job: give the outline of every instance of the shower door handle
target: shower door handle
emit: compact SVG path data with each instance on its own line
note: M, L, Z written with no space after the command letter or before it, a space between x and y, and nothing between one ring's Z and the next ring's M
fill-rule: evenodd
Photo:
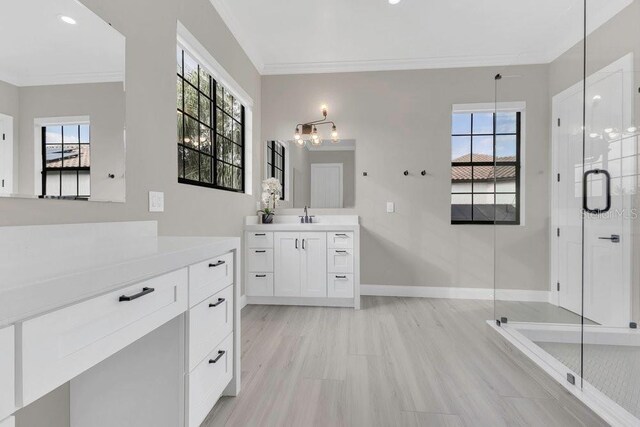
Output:
M610 175L608 171L603 169L593 169L588 171L584 172L583 179L583 210L590 213L597 214L601 214L609 211L611 207L611 179ZM597 175L602 173L605 177L606 202L606 206L602 209L597 208L593 209L589 208L588 203L587 191L588 177L592 174Z
M614 234L613 234L609 237L600 237L597 239L605 240L609 240L613 243L619 243L620 241L620 235Z

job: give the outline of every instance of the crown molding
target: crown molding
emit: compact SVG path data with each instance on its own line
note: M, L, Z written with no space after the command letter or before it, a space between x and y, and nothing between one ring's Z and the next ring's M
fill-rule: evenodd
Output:
M235 17L227 5L224 0L210 0L210 2L214 7L229 30L241 47L260 75L263 75L264 64L256 47L250 42L248 37Z
M100 83L124 82L124 72L102 72L98 73L64 73L56 74L28 75L14 76L12 79L9 75L0 77L6 82L18 87L37 86L47 86L56 85L77 84Z
M540 54L522 54L518 55L508 55L437 57L413 59L375 60L327 62L319 62L276 64L265 64L262 75L309 74L351 72L384 71L430 69L461 68L518 65L548 63L548 56Z

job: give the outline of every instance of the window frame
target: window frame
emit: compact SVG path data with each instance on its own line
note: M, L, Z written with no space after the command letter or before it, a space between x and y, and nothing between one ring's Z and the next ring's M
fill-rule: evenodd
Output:
M40 124L41 134L41 186L38 198L53 199L89 200L91 196L91 191L85 195L79 193L80 187L80 172L87 172L89 179L89 190L91 186L91 126L89 122L83 121L76 122L44 123ZM60 135L61 139L60 145L63 150L65 145L64 136L64 127L77 127L78 143L67 143L66 145L78 146L78 156L80 157L82 152L81 148L83 145L88 147L89 151L89 166L81 166L79 161L79 166L74 166L70 167L64 166L64 156L62 159L62 166L58 167L47 167L46 149L47 145L54 144L47 141L46 130L49 127L60 127L61 131ZM62 195L62 172L76 172L76 195ZM47 195L47 172L58 172L60 177L59 186L59 196ZM88 126L89 136L89 142L85 143L81 142L81 126Z
M472 224L487 225L523 225L522 212L522 166L523 158L522 153L525 110L524 103L514 103L516 106L500 108L483 108L470 106L458 107L454 106L451 116L452 120L454 114L471 114L470 133L466 134L450 132L451 144L454 137L470 137L470 162L456 162L451 158L451 174L454 167L471 167L471 178L468 182L471 186L471 190L463 192L454 192L452 181L450 195L471 195L471 220L454 220L450 211L451 225L468 225ZM494 205L498 194L515 194L516 207L515 220L511 221L506 221L486 220L473 220L474 206L473 200L475 194L493 195ZM496 161L496 136L512 136L516 135L516 155L514 161ZM474 187L474 176L473 167L493 167L494 185L493 192L475 192ZM483 162L473 162L473 138L491 136L493 144L493 161ZM497 191L497 181L495 171L498 166L515 167L515 192L506 192L502 193ZM484 134L473 134L473 114L491 113L493 117L493 132ZM496 133L497 113L516 113L516 132ZM450 207L455 206L450 200Z
M182 163L182 173L185 174L186 150L191 150L198 154L198 180L190 179L180 175L180 166L178 170L178 182L185 184L239 193L246 193L246 132L245 107L242 101L235 96L226 86L216 80L213 73L194 55L185 47L178 43L176 49L180 51L181 68L182 74L176 71L177 84L180 81L180 97L182 101L181 108L176 109L178 114L182 114L182 141L177 134L178 157L181 153L183 158L177 160ZM184 135L186 135L186 120L187 116L197 124L199 137L204 125L210 132L209 140L211 144L209 153L184 143ZM233 135L230 139L218 132L218 111L222 114L223 118L229 117L234 125L238 124L241 128L240 137L240 145L233 141ZM239 188L229 187L218 182L218 169L221 164L227 165L234 170L239 169L241 183ZM240 147L241 163L237 165L218 158L218 145L224 141ZM233 114L229 114L224 107L224 94L222 104L218 106L217 97L217 89L219 85L225 93L227 92L240 104L240 120L236 119ZM197 72L198 82L197 87L188 80L184 74L185 54L189 56L197 65ZM195 91L198 98L197 102L198 118L187 112L185 96L187 85ZM208 157L211 162L211 182L202 182L202 156ZM210 103L209 123L203 122L200 118L200 112L203 98ZM209 78L209 95L203 92L201 82L203 71Z
M286 169L287 155L287 151L285 146L279 142L274 140L267 141L266 156L266 178L275 177L275 171L277 170L281 172L282 179L280 183L282 187L282 192L280 198L280 200L284 201L287 188L286 182L287 178ZM281 157L281 168L277 167L275 162L276 156ZM278 147L278 151L281 151L281 154L276 151L275 147Z

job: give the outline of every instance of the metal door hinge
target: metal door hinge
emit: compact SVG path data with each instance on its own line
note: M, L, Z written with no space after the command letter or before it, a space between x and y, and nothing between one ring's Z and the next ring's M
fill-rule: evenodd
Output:
M560 282L557 282L557 290L559 293L560 289Z
M560 237L560 228L557 228L557 237Z
M6 138L6 136L3 132L2 137L3 142Z
M561 178L561 176L559 172L557 175L557 181L560 182Z
M561 119L559 118L557 118L557 126L560 127L561 125Z

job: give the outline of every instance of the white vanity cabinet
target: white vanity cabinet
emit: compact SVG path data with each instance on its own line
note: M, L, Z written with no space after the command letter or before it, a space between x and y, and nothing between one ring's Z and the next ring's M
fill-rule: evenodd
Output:
M305 232L301 233L289 232L274 232L274 239L274 296L283 297L327 297L326 274L327 255L326 248L326 232Z
M9 416L15 409L15 376L14 372L15 368L14 355L14 327L11 326L0 329L0 421ZM0 422L0 427L5 425Z
M253 221L253 217L248 217L245 234L246 276L246 295L248 304L285 304L308 305L348 306L359 308L359 227L356 217L350 217L346 223L322 223L330 217L317 217L319 222L312 224L299 224L297 217L290 222L260 225Z
M39 227L36 231L29 227L0 227L0 242L12 245L28 236L41 236L43 241L26 245L32 258L16 255L15 259L0 261L8 286L0 282L0 427L13 426L16 410L29 404L69 381L70 427L89 426L94 427L148 425L167 427L199 426L222 395L237 395L240 389L240 238L158 237L156 222L115 224L83 224ZM39 258L38 253L54 258L50 242L52 236L75 236L66 250L46 268L29 270L24 266L43 264L51 260ZM85 268L75 272L67 260L80 261Z

